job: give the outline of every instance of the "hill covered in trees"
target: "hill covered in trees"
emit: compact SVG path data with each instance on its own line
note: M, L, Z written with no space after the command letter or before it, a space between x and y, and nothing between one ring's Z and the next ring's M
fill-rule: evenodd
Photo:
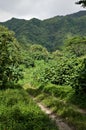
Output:
M14 18L2 24L6 26L9 25L10 30L4 27L0 25L0 105L0 130L7 130L5 129L13 130L17 129L24 130L41 130L39 129L48 130L57 130L59 129L50 118L49 115L45 115L38 106L38 102L42 103L47 108L49 108L52 113L55 113L55 120L57 120L56 117L60 117L65 123L77 130L86 130L86 38L86 34L85 30L86 24L85 22L86 18L85 12L81 12L66 16L60 16L56 17L46 20L42 21L34 18L28 21L16 19ZM26 48L22 48L20 44L24 45L31 45ZM9 31L13 29L15 31L16 37L15 39L14 35L14 31ZM62 45L63 45L61 50L56 50ZM51 51L53 50L53 52L49 52L47 48ZM55 40L57 41L55 45ZM52 39L55 37L56 39Z
M1 24L7 27L11 30L15 32L16 37L20 43L25 46L25 45L34 44L40 44L45 47L50 51L54 51L61 47L64 43L64 40L69 37L71 36L75 36L77 35L81 36L86 35L86 11L81 11L76 13L64 16L57 16L49 19L43 20L41 20L34 18L30 20L19 19L13 18L12 19L2 23L0 23Z

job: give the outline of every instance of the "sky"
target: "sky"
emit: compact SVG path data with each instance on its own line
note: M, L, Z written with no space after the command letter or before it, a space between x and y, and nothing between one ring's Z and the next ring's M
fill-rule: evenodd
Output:
M53 17L59 15L65 15L80 11L80 10L84 10L82 9L84 8L79 5L77 5L74 3L78 0L0 0L0 22L7 21L7 20L12 18L13 17L23 19L28 19L28 20L32 18L37 18L42 20L45 19Z

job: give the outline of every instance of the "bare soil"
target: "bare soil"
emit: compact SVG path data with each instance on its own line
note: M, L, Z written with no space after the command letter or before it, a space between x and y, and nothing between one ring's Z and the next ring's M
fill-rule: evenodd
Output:
M56 124L59 128L59 130L75 130L73 129L61 119L48 108L43 105L44 104L38 103L37 104L41 109L41 110L47 114L50 118L51 119L54 121L55 121Z

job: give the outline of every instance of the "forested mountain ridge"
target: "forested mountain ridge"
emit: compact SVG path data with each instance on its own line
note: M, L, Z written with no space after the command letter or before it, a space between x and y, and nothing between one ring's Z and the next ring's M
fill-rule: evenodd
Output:
M86 35L86 11L81 11L76 13L64 16L57 16L49 19L43 20L41 20L34 18L30 20L19 19L13 18L12 19L2 23L0 23L1 24L9 28L9 29L14 31L17 39L24 45L29 44L40 44L46 47L49 51L53 51L59 48L64 43L64 39L70 36L79 35Z
M86 11L82 11L77 13L69 15L63 16L57 16L43 21L38 19L34 18L30 20L19 19L13 18L7 22L1 23L0 28L0 111L0 126L1 130L18 130L16 129L25 130L53 130L66 129L86 130L86 28L85 30L86 24ZM62 46L61 50L55 50ZM41 111L46 110L46 113ZM52 51L54 52L49 52L48 50Z

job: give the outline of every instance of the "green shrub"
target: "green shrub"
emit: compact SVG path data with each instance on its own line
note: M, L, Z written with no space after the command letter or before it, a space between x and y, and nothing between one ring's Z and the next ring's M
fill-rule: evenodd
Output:
M22 73L19 66L20 65L19 63L21 59L20 56L20 51L19 44L16 39L15 40L14 34L13 32L8 30L7 28L0 26L0 87L2 88L7 87L7 84L10 83L14 83L18 81L22 76Z
M73 85L74 90L75 88L76 93L86 93L86 59L84 58L85 59L81 59L79 62L78 66L74 66L73 76L72 74L71 78L70 82L72 87Z

